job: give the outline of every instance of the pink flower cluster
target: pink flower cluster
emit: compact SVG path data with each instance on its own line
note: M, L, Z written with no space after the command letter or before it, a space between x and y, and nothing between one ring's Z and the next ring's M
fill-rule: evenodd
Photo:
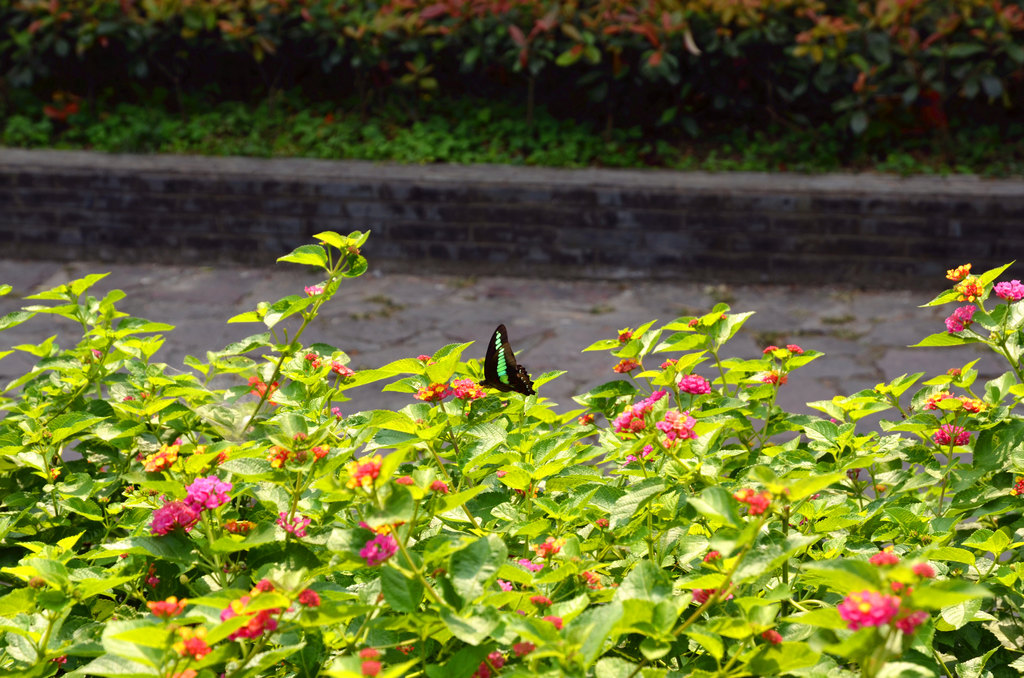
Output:
M225 621L234 617L245 614L250 615L248 623L231 634L228 639L233 640L241 638L256 638L266 632L272 632L277 629L278 621L272 617L280 612L279 608L265 609L254 613L246 611L246 607L251 599L250 595L246 595L234 601L220 613L221 621Z
M450 382L454 392L455 398L463 400L473 400L484 397L485 391L476 383L470 379L457 379Z
M894 565L898 563L900 559L889 547L875 554L868 559L870 563L877 566L890 565Z
M614 428L617 433L638 433L646 428L645 414L651 411L655 403L666 395L667 392L663 390L653 392L651 396L633 405L629 406L618 416L613 421Z
M993 289L995 294L1002 299L1013 302L1019 301L1024 298L1024 284L1019 280L1014 279L1008 282L1001 282L996 284Z
M643 447L640 456L638 457L635 455L630 454L625 457L624 463L628 464L639 460L647 458L653 451L653 446L648 444Z
M849 629L855 631L861 628L881 626L893 622L898 629L908 636L929 617L924 610L911 611L901 610L901 599L897 596L868 591L850 593L837 607L841 617L846 621Z
M389 534L383 534L376 536L365 544L364 547L360 550L359 555L366 561L367 565L372 567L380 565L387 560L397 552L398 546L397 542L393 536Z
M217 476L210 476L203 478L198 478L186 488L187 493L185 501L192 509L198 512L204 509L214 509L228 502L229 498L227 494L233 487L232 483L220 480Z
M715 589L694 589L692 593L694 601L699 604L702 605L708 601L714 594L723 592L725 590L718 591ZM733 594L730 593L721 600L729 600L733 598Z
M958 308L948 317L944 320L948 332L953 333L960 332L973 322L973 315L978 307L971 305L966 305Z
M656 427L665 434L669 441L674 441L677 439L695 439L697 436L693 429L696 421L688 412L683 413L674 410L670 410L665 413L663 421L657 423Z
M470 678L491 678L493 674L491 670L498 671L503 667L506 661L504 656L498 651L491 651Z
M421 387L414 396L417 399L426 402L440 402L445 398L451 396L453 392L451 388L446 383L433 383L426 387Z
M742 503L748 504L748 515L761 515L768 509L771 503L771 495L768 491L763 491L759 493L752 489L747 488L733 494L733 498Z
M181 501L166 502L161 508L154 510L151 526L152 534L163 536L180 527L187 533L198 523L200 516L200 511L193 508L185 502Z
M880 626L888 623L898 614L900 605L900 597L869 591L862 591L849 594L836 608L843 620L847 622L849 629L855 631L863 627Z
M711 390L710 382L706 379L698 375L690 374L682 377L678 383L679 389L683 392L696 395L709 393Z
M533 572L537 572L543 569L543 564L535 564L530 560L525 558L521 558L516 562L521 566L529 571Z
M289 519L287 512L280 512L276 524L289 533L299 538L307 536L306 528L311 521L309 517L302 517L296 516Z
M970 433L962 427L956 426L949 424L943 424L940 428L933 436L933 441L940 445L948 445L952 442L956 445L964 445L970 441Z

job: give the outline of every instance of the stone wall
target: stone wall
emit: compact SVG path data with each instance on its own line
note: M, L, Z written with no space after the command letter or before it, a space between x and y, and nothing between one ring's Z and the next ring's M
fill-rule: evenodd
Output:
M873 175L720 174L604 169L568 170L499 166L405 166L346 161L112 155L88 152L0 150L0 256L10 258L266 264L323 230L372 230L365 252L373 266L389 270L595 278L665 278L753 283L841 283L879 287L929 285L949 267L971 261L976 271L1020 257L1024 243L1024 180L985 180L974 177L896 177Z

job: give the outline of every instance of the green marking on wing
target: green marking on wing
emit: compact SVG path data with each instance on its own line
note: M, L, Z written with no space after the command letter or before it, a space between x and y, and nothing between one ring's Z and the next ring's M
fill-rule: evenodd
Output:
M505 384L508 384L508 373L506 360L502 344L504 340L500 335L500 333L496 333L495 338L495 349L497 353L497 359L496 370L500 381Z

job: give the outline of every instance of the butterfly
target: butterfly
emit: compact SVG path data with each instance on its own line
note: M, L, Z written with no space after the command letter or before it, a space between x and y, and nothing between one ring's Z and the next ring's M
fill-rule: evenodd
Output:
M495 329L488 345L484 365L484 379L478 384L504 392L514 391L526 395L532 395L536 393L533 387L533 383L525 368L517 363L509 344L506 327L502 324Z

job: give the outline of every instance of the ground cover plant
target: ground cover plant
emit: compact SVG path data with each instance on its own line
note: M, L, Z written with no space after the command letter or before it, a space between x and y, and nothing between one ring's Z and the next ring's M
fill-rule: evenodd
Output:
M987 165L974 156L993 155L1000 173L1019 173L1024 151L1020 124L1024 87L1024 14L1018 4L986 0L826 2L818 0L653 0L643 3L603 0L552 2L545 0L391 0L384 2L301 2L293 0L195 0L180 3L125 0L0 0L0 134L7 145L67 144L109 149L101 121L147 118L155 108L189 121L192 100L277 107L285 92L305 108L331 107L316 118L376 121L379 135L390 141L403 133L386 129L430 119L436 127L435 105L472 97L484 99L497 131L509 120L524 124L523 144L537 147L536 153L496 148L497 157L541 164L604 164L590 138L627 144L629 151L604 148L614 164L674 166L693 157L715 170L718 158L743 159L744 141L793 148L769 167L774 170L804 165L828 169L801 156L837 157L844 167L876 166L889 171L978 171ZM533 127L546 115L570 126L584 123L594 129L578 157L564 144L548 159L543 152L553 143ZM176 143L185 150L204 149L185 131ZM459 135L449 135L440 145L476 147ZM335 128L326 133L341 143L358 135ZM719 141L738 128L747 140ZM307 135L299 154L316 153ZM964 128L987 130L964 141ZM419 161L432 161L426 147L418 152ZM421 133L418 146L431 145Z
M28 297L27 306L0 319L0 329L54 313L82 326L82 340L63 349L52 338L11 348L37 357L35 366L0 392L0 583L0 671L9 676L158 676L162 678L376 676L1009 676L1024 668L1020 548L1024 543L1024 422L1014 410L1024 394L1021 371L1024 284L1001 278L1006 266L975 275L967 264L949 271L950 288L928 303L953 305L950 316L920 347L983 343L1008 360L1006 374L980 385L971 364L933 374L900 375L876 388L812 404L821 416L787 414L774 401L793 371L823 357L807 346L768 346L758 356L730 357L726 345L750 315L719 304L705 314L632 328L583 349L608 352L611 381L576 397L577 411L559 414L542 393L558 372L531 375L537 394L499 393L481 388L483 346L460 343L355 373L341 347L302 343L304 330L368 265L359 251L369 235L325 233L281 259L310 269L310 286L230 320L261 325L260 332L172 367L155 359L168 325L116 311L123 292L89 295L103 275L92 275ZM375 382L410 399L400 411L360 411L346 391Z
M166 97L153 104L106 101L82 105L78 112L59 121L48 115L49 103L29 97L0 122L0 144L12 147L78 149L123 153L178 153L231 156L338 158L411 163L489 163L567 167L589 166L717 171L791 171L812 172L868 170L902 174L972 173L987 176L1024 176L1024 122L999 125L956 125L940 144L932 135L887 137L869 140L853 137L837 125L825 124L815 129L792 129L785 126L722 125L703 130L696 138L664 127L648 133L640 126L603 130L596 123L557 116L545 108L536 111L528 123L523 105L473 97L441 98L419 104L415 113L400 105L379 105L368 118L352 104L310 101L293 92L271 106L263 102L216 102L216 98L189 97L182 112L166 107Z

